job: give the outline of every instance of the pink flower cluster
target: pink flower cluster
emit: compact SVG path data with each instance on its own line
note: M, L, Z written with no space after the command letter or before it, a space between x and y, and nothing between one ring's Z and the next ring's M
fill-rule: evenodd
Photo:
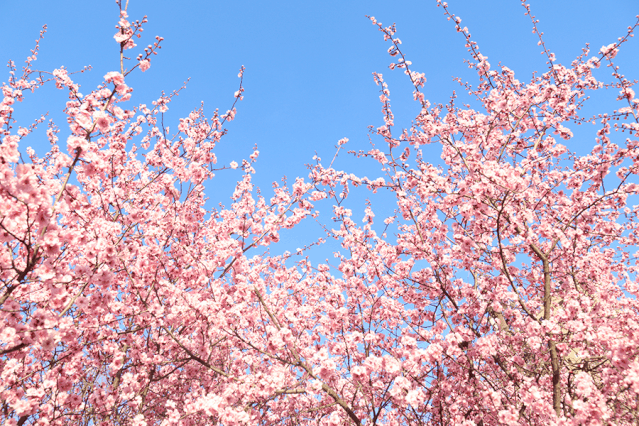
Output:
M524 83L507 66L492 67L446 3L438 2L468 46L479 84L464 86L478 102L475 109L451 100L446 107L428 102L422 92L426 78L404 56L395 28L369 18L390 44L391 69L402 69L412 84L420 112L409 129L396 133L388 83L377 72L383 123L376 130L380 145L354 155L375 160L371 178L338 169L316 157L308 177L273 186L270 198L253 187L257 146L246 160L218 163L214 149L221 141L243 95L243 67L239 71L240 84L226 113L207 116L201 107L181 119L172 134L162 122L175 92L133 109L127 76L137 67L146 72L162 38L144 50L128 70L123 55L119 71L108 72L97 88L84 96L65 67L46 74L31 68L36 46L21 78L13 76L2 88L0 114L0 416L6 425L255 425L619 425L637 424L639 405L639 292L636 248L639 244L639 210L630 203L639 192L639 106L632 85L612 62L636 27L588 60L586 52L568 67L558 64L545 45L529 6L523 3L550 66L545 72ZM27 148L28 161L21 160L21 142L43 121L12 129L14 104L45 83L44 74L67 93L66 151L58 143L61 130L51 124L46 133L52 148L42 159ZM619 91L617 112L592 118L579 116L588 92L612 87ZM228 207L210 208L204 190L219 171L239 174ZM280 255L278 243L310 217L320 222L323 237ZM122 51L134 48L146 19L131 23L121 1L116 39ZM564 143L575 138L575 123L591 122L598 126L588 153L572 153ZM317 263L313 250L331 240L334 258ZM594 75L602 60L611 64L613 83L605 83ZM429 144L441 151L441 165L431 164L422 148ZM395 213L386 217L378 205L394 202ZM369 195L364 207L357 205L354 191ZM333 212L326 222L318 208ZM350 140L338 140L337 153Z

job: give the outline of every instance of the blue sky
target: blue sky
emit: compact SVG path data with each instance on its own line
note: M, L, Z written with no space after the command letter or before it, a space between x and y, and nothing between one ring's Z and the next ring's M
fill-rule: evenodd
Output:
M154 57L149 71L133 73L126 82L134 88L132 104L149 103L163 91L169 92L191 79L186 89L171 105L167 118L174 128L180 118L203 102L209 115L217 108L225 112L232 105L240 65L245 65L245 99L238 104L238 114L217 152L221 163L248 158L255 143L261 152L256 180L267 192L271 182L285 175L292 181L296 176L304 176L315 152L328 161L339 138L349 137L351 150L368 147L368 125L382 125L381 106L372 73L381 71L388 80L397 126L408 126L420 108L412 99L410 81L399 71L389 71L388 43L364 15L374 16L385 25L396 23L404 51L416 71L427 74L426 97L434 103L447 103L453 90L460 90L453 75L476 83L476 74L469 71L462 61L469 58L463 39L433 0L256 1L130 0L129 17L134 20L148 14L149 20L137 49L152 43L156 34L165 38L159 55ZM119 12L114 0L85 0L43 1L23 0L4 4L0 22L0 61L14 60L20 67L44 23L49 26L35 67L50 71L63 65L73 71L90 64L94 70L77 78L85 94L94 88L107 72L117 70L119 48L113 37ZM624 35L626 27L633 24L639 11L637 0L601 1L597 0L530 1L549 48L555 52L560 63L570 64L588 41L595 52ZM518 0L494 0L488 1L450 0L450 10L461 18L493 66L500 62L514 70L519 80L528 81L533 70L545 70L545 62L525 11ZM51 86L31 95L15 111L20 125L24 126L47 111L63 130L61 140L66 140L62 110L67 95ZM632 79L638 66L639 38L625 44L617 60L623 72ZM219 186L210 193L211 201L228 203L229 186L240 177L239 171L219 174ZM25 142L43 154L48 144L36 133ZM338 165L371 176L361 165L344 158ZM594 138L572 141L571 148L590 147ZM616 93L601 97L601 104L607 105Z

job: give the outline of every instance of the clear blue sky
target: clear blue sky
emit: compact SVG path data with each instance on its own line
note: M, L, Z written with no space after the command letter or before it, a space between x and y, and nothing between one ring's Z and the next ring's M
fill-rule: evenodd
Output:
M171 106L168 118L174 129L180 118L204 102L206 112L229 109L238 85L237 72L241 65L245 65L245 99L238 104L238 113L217 153L222 163L249 157L254 144L258 144L260 152L257 181L267 192L271 181L308 174L304 164L310 162L315 152L328 161L338 140L348 136L354 149L366 148L368 141L367 125L382 125L378 89L371 76L374 71L383 73L389 84L398 127L408 125L418 111L408 80L400 71L389 71L388 43L364 15L373 15L385 25L396 23L403 48L416 71L425 72L428 79L425 92L430 101L445 104L458 85L450 79L454 75L476 83L476 75L468 70L462 61L469 58L463 39L433 0L214 1L130 0L129 17L134 20L149 15L143 38L138 41L139 48L151 43L156 35L164 37L163 47L147 73L136 72L126 82L134 88L132 104L151 103L163 90L169 92L180 87L187 78L192 78L187 88ZM94 70L77 78L86 94L95 87L107 72L118 70L118 47L113 38L119 10L113 0L18 1L4 3L0 21L0 61L12 59L19 65L29 53L42 25L49 25L36 68L50 71L63 65L73 71L90 64ZM588 41L596 54L601 46L613 43L635 20L639 7L637 0L530 0L548 45L561 63L570 64ZM450 10L461 18L493 66L500 62L515 71L519 80L528 81L533 70L545 70L545 62L527 16L518 0L449 0ZM61 140L66 140L62 110L67 94L52 87L28 97L16 110L19 124L23 126L47 110L63 129ZM629 78L638 76L639 38L626 43L617 60ZM47 146L37 134L26 142L42 153ZM212 201L228 203L230 189L210 194ZM220 175L220 184L226 185L239 178L239 171ZM572 142L578 145L591 146L593 139Z

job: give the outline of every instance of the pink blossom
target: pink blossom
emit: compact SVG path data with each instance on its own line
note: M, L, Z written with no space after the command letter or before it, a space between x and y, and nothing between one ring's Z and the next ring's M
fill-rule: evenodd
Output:
M115 38L116 42L121 43L127 40L130 37L126 34L121 32L117 32L114 36L114 40Z
M109 117L107 113L103 111L96 111L93 113L93 117L94 121L98 127L102 132L107 132L109 128Z
M609 57L609 59L613 59L616 55L618 51L618 50L615 43L613 43L606 46L602 46L601 50L600 48L600 53L604 55Z
M113 71L106 74L104 77L105 82L110 83L108 82L113 82L114 84L119 85L124 84L124 77L118 72Z
M139 62L140 69L143 73L144 72L150 68L150 61L148 60L143 60Z
M19 139L18 136L12 135L14 136L9 135L4 137L0 146L0 153L2 157L7 161L12 162L16 162L19 158L18 143Z
M10 327L5 327L0 334L0 339L4 342L12 345L16 337L16 331L14 328Z

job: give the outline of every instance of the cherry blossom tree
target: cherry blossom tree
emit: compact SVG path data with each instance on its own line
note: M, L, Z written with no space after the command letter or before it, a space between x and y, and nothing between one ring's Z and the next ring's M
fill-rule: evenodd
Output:
M147 19L131 22L121 2L116 42L120 49L119 71L108 72L101 85L85 96L64 67L47 73L33 69L37 44L20 75L12 63L10 78L2 87L0 165L0 307L0 411L4 424L155 425L321 424L326 425L586 425L639 423L639 343L637 266L638 210L631 202L639 190L638 102L630 82L614 63L615 56L633 34L639 20L621 38L591 56L588 48L568 67L559 64L547 48L528 6L522 2L548 61L548 70L523 84L507 66L492 67L446 3L437 2L465 40L479 83L462 85L475 105L431 104L423 93L425 75L412 70L394 28L371 19L390 44L391 68L402 70L414 85L414 99L422 108L412 127L395 134L388 86L377 72L384 124L375 130L383 147L354 154L376 160L384 177L369 179L316 161L307 179L274 188L270 200L257 193L251 181L258 150L240 164L218 165L214 151L243 96L242 79L230 111L207 118L201 107L181 120L175 132L162 124L175 91L146 106L131 107L127 75L148 70L163 38L159 37L132 61L126 59ZM46 131L52 148L42 159L29 149L24 161L18 144L44 120L16 129L12 105L48 82L68 92L66 147L59 143L60 129L51 123ZM332 205L333 222L324 223L326 235L295 253L274 254L282 231ZM232 194L230 207L208 208L204 187L222 169L240 167L243 173ZM580 112L589 90L618 90L619 109L585 118ZM590 154L579 156L560 142L575 137L569 127L595 122L598 129ZM331 261L316 262L312 247L334 238L342 248ZM369 191L363 222L354 219L350 192ZM396 213L376 222L375 201L390 195L396 200ZM432 164L422 152L424 146L440 148L442 164ZM602 64L612 70L612 83L596 78ZM338 152L349 143L341 139Z

